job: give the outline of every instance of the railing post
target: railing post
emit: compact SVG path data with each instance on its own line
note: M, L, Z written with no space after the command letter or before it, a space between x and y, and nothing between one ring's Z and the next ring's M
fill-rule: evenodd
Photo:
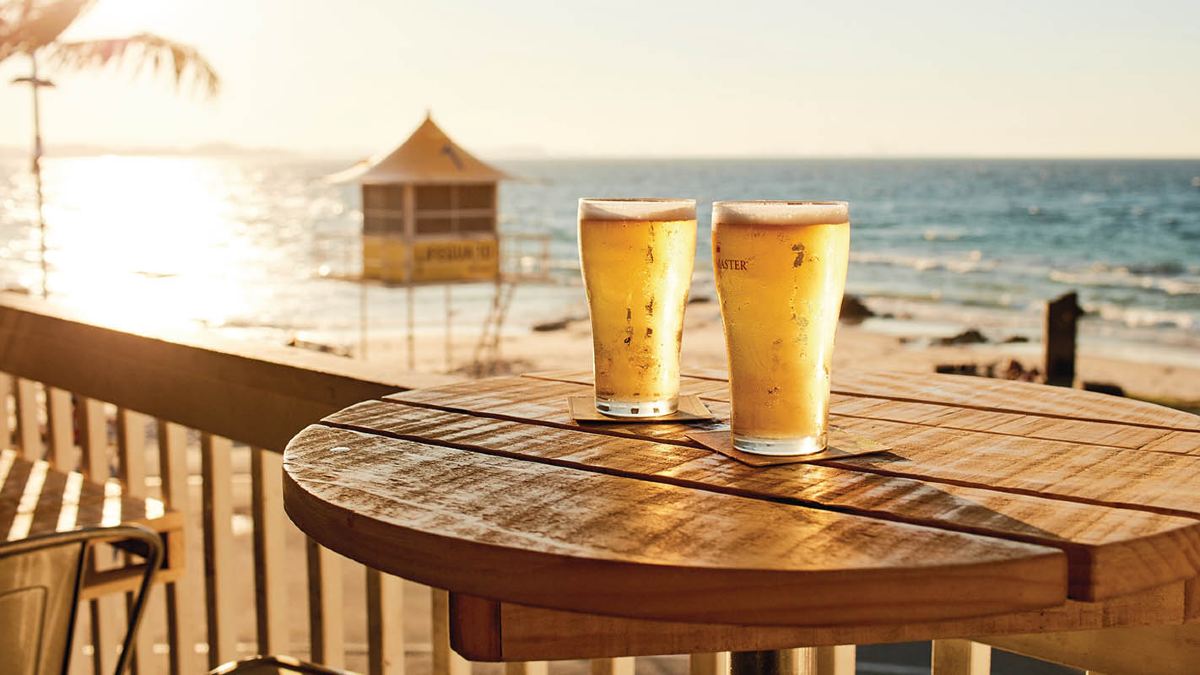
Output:
M111 477L108 453L108 430L104 402L80 397L78 411L79 428L82 442L82 469L85 476L96 483L107 483ZM90 602L94 673L110 673L115 669L120 641L124 637L118 630L123 623L119 597L100 597ZM104 549L93 548L90 563L94 568L98 565L97 554Z
M405 643L403 629L403 579L366 567L366 597L368 620L368 675L405 675Z
M816 675L855 675L856 669L856 645L839 645L837 646L827 646L815 648L816 656Z
M966 640L934 640L932 656L932 675L986 675L990 673L991 650L990 646Z
M231 465L232 443L226 438L205 433L201 437L201 454L205 588L208 649L208 663L211 668L236 657L235 613L232 580L232 474Z
M634 657L621 657L617 658L592 659L590 663L590 675L635 675L635 661Z
M730 663L730 652L713 652L711 653L694 653L689 656L689 675L729 675Z
M10 396L13 392L13 377L7 374L0 373L0 447L7 449L13 447L14 439L13 432L15 428L9 405Z
M256 600L256 620L258 651L262 654L286 653L288 649L287 614L288 610L286 576L288 572L284 534L285 521L282 500L282 455L259 448L251 448L252 505Z
M72 407L72 397L70 392L51 387L46 387L49 448L48 458L53 468L59 471L74 471L77 465L74 434L74 417Z
M432 654L432 675L470 675L471 669L468 662L452 650L450 643L449 616L449 595L446 590L431 588Z
M194 614L195 603L191 585L196 575L192 574L193 566L189 566L180 580L165 585L167 624L167 638L170 651L169 666L171 675L181 675L194 672L195 651ZM162 497L166 506L179 512L185 524L185 537L189 538L195 534L188 526L191 511L189 507L187 459L187 436L185 427L159 419L158 428L159 459Z
M125 409L117 409L117 421L118 477L122 483L125 493L131 497L146 498L145 447L147 418L139 413ZM150 631L143 629L138 632L134 647L134 653L131 662L131 673L154 672L150 665L154 663L153 640ZM151 587L147 601L147 614L142 623L143 627L149 623L148 618L149 606L155 606L151 602L157 592L155 587ZM130 611L135 599L135 594L129 591L126 595L126 612Z
M531 661L529 662L509 662L505 664L505 675L548 675L548 663L545 661Z
M344 667L343 595L340 560L336 553L321 546L306 536L311 654L313 660L321 664L337 668Z
M38 410L38 383L22 378L16 378L16 410L18 443L24 458L33 461L42 460L44 452Z

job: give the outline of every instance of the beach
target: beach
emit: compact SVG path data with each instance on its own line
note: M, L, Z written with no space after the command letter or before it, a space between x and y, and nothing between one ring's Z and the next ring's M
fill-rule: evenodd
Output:
M839 327L834 356L834 368L931 374L939 364L997 364L1001 370L1013 359L1027 369L1042 366L1041 342L1009 344L934 345L925 337L887 333L867 325L843 322ZM1084 349L1077 360L1078 381L1118 384L1131 396L1200 408L1200 366L1090 354ZM591 370L591 327L586 317L577 317L560 330L525 332L503 336L499 372L522 372L532 370L569 369ZM687 307L681 361L684 369L728 369L718 304L710 302ZM429 372L445 372L445 341L441 336L423 335L417 338L418 369ZM369 347L370 360L395 364L404 363L406 343L396 335L373 338ZM453 370L469 372L475 341L463 335L452 343Z

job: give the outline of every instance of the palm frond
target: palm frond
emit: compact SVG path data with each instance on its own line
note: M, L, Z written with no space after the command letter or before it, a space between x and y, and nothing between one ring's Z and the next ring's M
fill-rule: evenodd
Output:
M95 0L53 0L49 2L35 2L31 0L10 0L0 3L0 62L18 53L30 53L54 42Z
M56 42L49 46L46 63L52 67L68 70L100 69L110 65L128 68L135 73L146 71L156 74L165 70L170 74L177 88L189 87L208 97L214 96L219 92L220 80L212 65L194 48L150 33L141 33L129 37L68 42Z

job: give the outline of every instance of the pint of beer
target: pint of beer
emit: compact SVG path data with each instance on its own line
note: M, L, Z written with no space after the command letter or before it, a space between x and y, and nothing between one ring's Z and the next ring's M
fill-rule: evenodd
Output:
M726 201L713 204L713 249L715 277L726 337L732 398L732 431L734 447L745 452L770 455L803 455L826 449L832 352L848 266L850 224L847 202L759 201Z
M691 200L633 199L626 200L580 199L578 215L580 257L591 319L594 351L595 403L598 412L617 417L654 417L673 413L677 410L679 391L679 360L684 313L693 270L696 241L695 201Z

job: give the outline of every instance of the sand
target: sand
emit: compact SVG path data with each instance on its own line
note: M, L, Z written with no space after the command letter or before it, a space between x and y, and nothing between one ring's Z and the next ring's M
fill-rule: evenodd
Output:
M1001 369L1014 358L1026 368L1041 367L1041 345L1037 343L932 346L928 340L881 332L870 325L841 324L834 353L834 367L921 373L932 373L937 364L998 363ZM1200 408L1200 354L1194 367L1144 361L1127 360L1091 353L1081 347L1077 365L1078 380L1112 383L1123 387L1128 395L1156 400L1169 400ZM540 369L591 368L591 338L588 320L569 321L563 329L549 332L518 331L504 337L500 348L505 372L516 373ZM688 306L682 356L683 367L726 369L726 357L718 306L712 302ZM417 353L425 357L417 360L417 371L446 372L444 339L440 336L418 337ZM396 366L405 362L404 342L393 335L374 338L369 349L370 360L382 360ZM476 340L465 333L453 340L451 367L457 369L469 366ZM903 329L892 324L888 330Z

